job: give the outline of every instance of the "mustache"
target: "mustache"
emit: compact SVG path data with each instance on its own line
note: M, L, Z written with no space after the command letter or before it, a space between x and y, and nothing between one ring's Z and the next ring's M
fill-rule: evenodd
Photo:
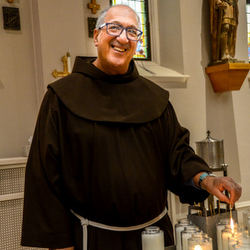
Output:
M112 46L121 47L126 49L130 49L130 45L128 44L122 44L117 41L116 42L112 42L111 44Z

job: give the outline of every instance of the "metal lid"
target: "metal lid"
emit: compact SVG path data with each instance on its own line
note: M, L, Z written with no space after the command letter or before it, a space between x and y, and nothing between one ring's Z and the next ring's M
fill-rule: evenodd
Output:
M196 142L197 143L212 143L221 142L224 140L219 140L211 137L210 134L211 133L208 129L207 134L207 136L204 140Z
M144 231L143 230L142 234L156 234L160 233L160 228L156 226L148 226L150 227L146 227Z

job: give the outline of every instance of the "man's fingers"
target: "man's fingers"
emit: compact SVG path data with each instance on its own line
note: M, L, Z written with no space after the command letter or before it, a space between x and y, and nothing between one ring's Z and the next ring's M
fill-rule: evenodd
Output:
M207 191L215 196L220 200L224 202L226 202L232 205L233 206L236 201L240 198L242 190L241 186L236 183L231 177L216 177L218 178L211 177L207 177L204 181L205 186ZM230 195L228 198L224 193L225 189Z
M242 190L241 186L236 183L231 177L223 177L218 179L219 183L219 188L222 192L223 191L225 190L229 192L230 196L230 197L226 199L223 196L224 200L221 201L223 201L227 200L226 202L231 204L233 206L236 201L240 198Z

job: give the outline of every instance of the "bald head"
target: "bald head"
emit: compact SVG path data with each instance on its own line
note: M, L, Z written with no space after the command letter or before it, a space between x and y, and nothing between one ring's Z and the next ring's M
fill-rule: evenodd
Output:
M140 29L141 27L140 17L138 15L132 8L126 5L119 4L121 5L114 5L109 7L102 11L97 21L96 25L96 29L98 29L104 22L105 24L105 19L107 14L110 9L118 8L116 9L119 11L124 11L122 12L126 11L131 13L131 14L136 16L137 20L137 28Z

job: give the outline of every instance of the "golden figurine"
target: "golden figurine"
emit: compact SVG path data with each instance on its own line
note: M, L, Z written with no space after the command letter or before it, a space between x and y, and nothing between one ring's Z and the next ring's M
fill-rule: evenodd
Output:
M236 62L235 55L236 36L238 23L238 17L239 13L238 8L238 0L209 0L210 6L210 29L212 40L212 63L225 63Z
M54 78L60 77L64 77L70 74L70 64L69 66L70 59L69 61L70 57L70 53L68 51L67 54L62 57L61 60L63 63L63 71L60 71L60 72L56 70L53 71L52 74Z

